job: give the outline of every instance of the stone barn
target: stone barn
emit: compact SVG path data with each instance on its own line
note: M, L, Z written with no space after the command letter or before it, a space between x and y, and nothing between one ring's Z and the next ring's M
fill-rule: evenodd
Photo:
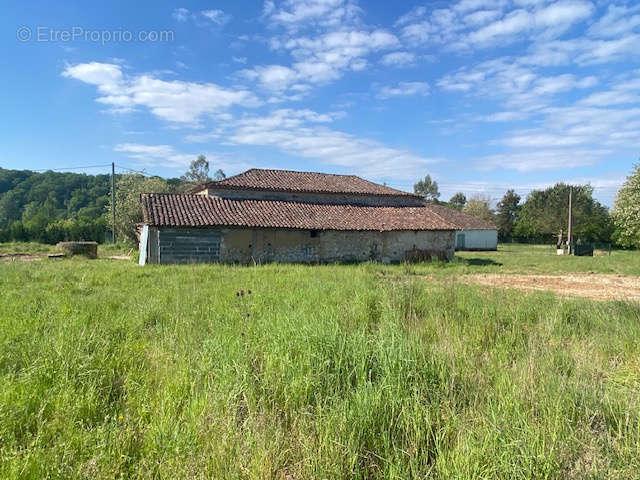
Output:
M141 194L143 222L140 238L140 263L179 263L212 262L246 263L257 262L303 262L308 263L366 261L397 262L409 259L450 259L454 253L456 227L426 205L421 197L367 181L356 176L277 170L251 169L241 174L219 181L213 181L193 189L187 194Z

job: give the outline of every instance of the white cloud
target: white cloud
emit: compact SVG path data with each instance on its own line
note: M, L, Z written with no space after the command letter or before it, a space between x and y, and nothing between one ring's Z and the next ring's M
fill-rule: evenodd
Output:
M180 81L167 81L148 75L124 76L121 65L91 62L67 67L62 73L63 77L72 78L97 86L100 95L97 101L110 107L116 111L126 111L141 107L147 108L157 117L176 124L196 124L204 115L212 115L222 112L235 105L250 107L258 106L259 102L250 91L228 89L212 83L200 83Z
M620 108L599 108L578 104L568 107L551 107L544 109L545 116L537 127L512 132L494 143L516 148L542 149L552 147L565 147L616 148L637 149L640 145L640 107Z
M579 79L574 74L564 74L552 77L542 77L537 80L531 93L535 95L552 95L561 92L563 92L578 88L587 88L595 86L598 82L596 77L590 76Z
M485 121L496 122L504 122L515 121L520 120L527 117L527 113L519 111L501 111L480 118Z
M124 85L124 79L121 66L116 64L111 64L95 62L91 62L67 67L62 74L64 77L77 79L89 84L97 86L100 92L106 94L116 94L121 91Z
M402 26L402 36L410 43L414 45L428 44L441 45L448 49L473 49L484 48L498 44L502 45L531 38L554 38L565 32L573 25L589 18L595 12L591 2L584 0L560 0L548 5L541 5L537 2L524 2L519 6L510 5L508 9L506 2L493 2L469 0L463 0L447 8L435 9L429 12L425 7L415 8L396 22L396 26Z
M487 9L488 8L504 8L507 3L505 0L461 0L453 5L453 10L460 13L465 13L470 11Z
M355 2L348 0L284 0L278 8L273 1L267 0L264 5L263 15L274 25L280 25L294 32L310 24L325 27L334 27L348 23L357 23L361 12Z
M382 99L386 99L391 97L420 95L425 96L429 94L429 84L426 82L400 82L394 86L383 86L379 87L378 97Z
M476 162L477 167L482 170L501 169L515 170L524 173L543 170L550 170L554 169L559 170L591 165L599 161L603 156L610 152L603 150L578 150L556 149L541 149L541 150L521 152L514 152L492 155L480 158Z
M231 159L226 155L213 152L201 151L191 153L187 153L178 151L172 146L164 144L154 145L131 143L122 143L115 146L113 151L123 154L134 162L141 168L156 168L160 167L169 168L178 171L185 171L193 160L194 160L201 154L205 155L210 164L210 173L222 168L227 174L233 174L256 166L244 160L235 155Z
M549 104L555 95L576 89L586 89L595 86L598 81L596 77L590 76L580 78L572 74L564 74L553 76L542 76L536 73L532 68L521 65L517 60L506 58L499 58L481 63L472 68L465 67L451 74L446 75L438 81L438 86L443 89L454 92L464 92L485 97L491 97L503 99L507 107L523 112L537 110Z
M219 9L209 9L198 12L191 12L188 8L181 7L173 10L172 14L172 18L180 23L184 23L191 20L199 27L204 27L214 25L222 27L231 20L231 15Z
M520 59L520 63L539 66L556 66L569 65L575 63L581 66L625 61L640 56L640 51L637 47L640 41L640 34L628 34L619 38L607 39L595 39L584 37L580 37L568 40L558 40L534 44L531 52Z
M181 22L186 22L190 17L190 12L188 9L184 8L177 8L172 12L172 16L176 21Z
M492 23L470 34L467 38L471 44L491 44L497 41L512 41L516 39L518 34L534 31L543 32L542 34L555 36L563 32L575 23L589 18L593 12L593 5L589 2L578 0L562 0L534 12L521 9L515 10L509 13L503 18Z
M476 11L465 16L463 20L465 24L471 27L476 27L484 25L500 17L501 13L499 10L479 10L481 11Z
M188 154L177 152L172 146L166 145L151 145L131 143L123 143L115 146L114 151L125 154L128 157L135 160L137 164L147 166L160 166L172 168L180 168L188 166L192 160L196 158L198 154Z
M615 90L596 92L586 97L580 101L581 104L589 106L594 106L603 107L624 104L640 103L640 96L636 93L622 91L614 89Z
M269 65L265 66L259 66L252 69L243 70L240 73L250 80L256 80L261 84L263 88L274 91L283 91L298 80L299 76L296 71L288 67L280 65Z
M211 9L207 10L204 10L199 13L205 18L219 26L225 25L231 19L231 15L227 14L219 9Z
M503 18L488 25L479 30L472 32L468 37L470 42L484 44L495 41L499 38L513 35L533 28L534 20L533 15L524 10L516 10L511 12Z
M279 32L267 39L268 46L279 54L289 54L290 61L256 66L237 72L240 77L254 81L272 94L270 101L299 100L316 85L323 85L337 80L350 71L364 71L371 63L370 56L401 47L397 37L385 29L368 27L361 20L362 11L354 0L286 0L277 3L269 0L264 3L263 18L271 28Z
M548 133L541 131L535 130L512 135L499 142L510 147L523 148L565 147L584 144L588 141L588 137L576 135L563 135Z
M299 91L307 84L325 84L341 77L346 70L359 71L367 66L367 56L377 51L390 49L399 46L397 38L385 30L378 29L373 31L359 30L349 30L333 31L313 37L304 36L273 39L272 48L290 53L294 60L291 66L277 65L262 65L239 72L241 76L258 82L264 89L281 94L290 88Z
M590 26L588 30L588 34L595 37L607 38L611 38L629 34L640 27L640 5L631 6L619 5L609 5L608 9L605 15L601 17L598 21Z
M414 7L411 11L401 16L395 23L396 26L400 26L415 22L425 17L428 11L425 6L417 6L419 7Z
M425 166L440 160L420 156L407 151L386 146L371 140L359 138L353 135L332 129L324 125L334 119L335 115L321 114L308 110L279 109L266 116L257 116L245 117L232 123L226 142L233 145L272 147L288 154L316 160L328 166L339 167L351 172L373 178L382 178L386 177L412 179L424 171ZM400 172L397 165L403 166Z
M416 57L415 53L404 51L399 51L387 54L382 57L380 63L386 66L392 66L401 67L411 65L415 63Z
M580 0L561 0L535 12L534 19L537 27L553 27L560 26L562 31L573 24L589 18L594 13L594 6L590 1Z

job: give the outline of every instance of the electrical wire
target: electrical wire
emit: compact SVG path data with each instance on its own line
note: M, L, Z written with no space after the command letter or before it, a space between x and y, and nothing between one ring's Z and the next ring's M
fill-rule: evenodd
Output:
M30 171L37 172L55 171L70 170L80 170L85 169L100 168L111 167L111 164L107 164L103 165L80 166L68 167L52 168L40 169L36 169Z

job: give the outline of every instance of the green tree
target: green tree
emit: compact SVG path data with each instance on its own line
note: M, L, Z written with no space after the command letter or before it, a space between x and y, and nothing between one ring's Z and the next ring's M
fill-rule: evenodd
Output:
M26 170L10 170L0 168L0 241L40 241L54 243L60 239L104 241L107 228L107 219L104 214L110 198L110 175L103 174L93 175L49 171L37 173ZM178 178L166 180L172 189L176 190L185 183ZM120 180L120 175L116 175L116 182Z
M209 170L210 166L208 161L204 155L199 155L196 160L192 161L188 170L181 178L185 182L192 185L197 185L205 183L211 180L209 176Z
M615 233L616 242L623 246L640 248L640 164L636 164L632 173L627 179L617 195L612 214L614 223L616 228Z
M460 210L464 207L467 201L467 199L463 192L457 192L457 193L453 195L450 199L448 203L454 208Z
M517 222L520 210L520 203L521 197L514 190L509 189L497 205L495 221L500 239L503 240L511 238L516 222Z
M492 223L495 223L494 213L490 206L491 204L491 199L481 195L475 195L469 199L462 210L465 213Z
M13 221L18 220L23 216L21 212L24 205L24 193L17 189L15 190L10 190L0 194L0 227L8 227Z
M573 229L574 241L582 240L587 241L609 241L612 233L612 222L607 208L602 205L593 198L593 188L589 185L575 185L571 186L563 183L559 183L544 190L534 190L528 196L521 209L519 218L514 229L514 236L542 240L550 240L556 237L561 230L566 235L568 224L568 211L569 189L573 189L572 197L573 211Z
M142 223L142 210L140 204L140 193L165 193L173 191L165 179L158 177L148 177L138 174L126 174L119 177L116 186L116 234L119 239L127 240L133 242L137 240L136 232L137 224ZM111 203L111 199L109 199L107 207L107 216L110 228L112 228Z
M217 182L226 178L226 175L222 169L218 169L215 173L214 176L214 178Z
M432 202L436 202L440 195L437 182L431 179L430 175L426 175L424 179L417 182L414 186L414 193L422 196L428 201Z

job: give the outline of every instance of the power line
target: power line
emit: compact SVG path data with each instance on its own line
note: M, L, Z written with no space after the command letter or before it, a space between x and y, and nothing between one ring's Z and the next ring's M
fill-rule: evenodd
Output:
M70 170L77 170L97 168L102 168L111 167L111 164L106 164L102 165L79 166L69 167L52 168L40 169L36 169L30 171L37 172L55 171Z
M101 168L107 168L112 166L112 164L103 164L101 165L89 165L66 167L51 168L39 169L29 169L30 171L35 172L58 171L84 170L90 169ZM134 169L120 165L115 165L115 168L127 171L141 174L147 176L152 176L152 175L144 171Z
M116 165L117 170L118 169L127 171L141 174L147 176L151 176L151 175L144 171L137 170L122 166L118 165Z

